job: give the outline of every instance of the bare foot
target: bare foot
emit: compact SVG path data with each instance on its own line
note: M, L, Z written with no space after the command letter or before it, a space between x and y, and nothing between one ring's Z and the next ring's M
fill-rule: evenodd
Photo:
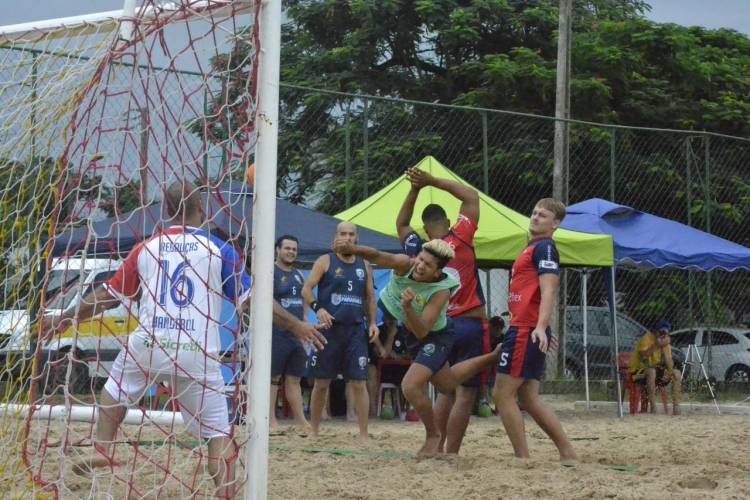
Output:
M502 343L502 342L498 344L497 345L493 350L492 353L496 359L499 359L501 353Z
M296 424L290 428L290 432L300 437L306 437L311 434L312 434L312 430L310 426L306 424L302 425L303 424Z
M423 445L417 453L417 458L430 458L436 456L439 452L440 439L440 435L435 436L428 436L425 441Z
M576 452L571 448L570 449L564 450L560 452L560 460L563 465L567 466L571 466L576 464L579 462L579 458Z
M355 422L357 421L357 417L356 414L352 413L351 414L347 413L347 415L346 420L349 422Z
M321 418L322 421L327 421L332 419L327 411L323 411Z
M672 414L675 416L679 416L681 413L681 411L679 405L675 404L673 404L673 410Z
M363 434L359 434L356 438L357 443L361 445L368 444L369 442L369 435L367 434L361 435Z

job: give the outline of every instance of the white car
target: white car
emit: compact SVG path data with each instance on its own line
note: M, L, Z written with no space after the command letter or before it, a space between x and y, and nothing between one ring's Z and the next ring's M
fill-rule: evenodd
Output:
M66 376L67 368L64 358L71 354L78 362L73 364L70 385L75 393L86 388L91 378L106 377L114 359L128 335L138 324L130 305L120 304L92 320L79 323L75 330L71 327L54 335L42 347L42 368L49 367L53 387L62 383L56 377ZM110 278L120 265L120 261L106 258L70 258L55 259L48 273L46 294L48 298L44 315L55 315L77 306L80 299L99 284ZM0 361L11 373L18 372L23 366L23 359L30 360L30 347L29 312L22 309L0 311Z
M687 354L689 346L693 344L697 347L709 375L717 381L723 381L737 383L750 383L750 329L733 327L711 327L711 360L710 369L706 357L708 353L708 327L701 326L699 327L677 330L671 333L671 343L674 348L678 348ZM697 364L694 353L692 361ZM694 370L693 374L700 374Z

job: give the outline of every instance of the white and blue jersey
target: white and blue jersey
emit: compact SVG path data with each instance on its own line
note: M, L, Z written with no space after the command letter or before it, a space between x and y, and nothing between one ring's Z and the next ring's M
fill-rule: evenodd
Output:
M250 279L241 256L231 244L203 230L191 227L173 226L153 236L135 247L106 286L112 297L139 301L138 326L129 339L128 348L136 356L141 353L151 373L174 373L181 376L197 376L218 370L220 362L218 356L221 350L219 332L222 304L224 297L237 307L248 298L250 291Z

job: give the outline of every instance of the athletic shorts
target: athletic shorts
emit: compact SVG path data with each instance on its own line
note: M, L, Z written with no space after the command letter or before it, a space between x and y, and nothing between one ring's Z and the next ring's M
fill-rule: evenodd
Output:
M485 328L486 322L480 318L454 318L448 320L451 324L453 331L454 341L449 358L451 366L468 359L482 355L485 351ZM467 387L478 388L481 380L481 371L460 385Z
M271 377L277 377L283 375L288 375L296 377L303 377L307 375L307 366L308 356L306 351L301 342L291 334L287 332L282 331L273 333L272 342Z
M413 362L424 366L431 370L433 374L437 372L448 363L450 354L453 347L454 339L453 334L448 327L441 330L430 332L424 339L420 340L410 333L407 336L407 346L412 356Z
M531 327L519 327L511 326L504 337L497 366L497 373L510 375L517 378L541 380L544 374L546 354L540 350L538 342L531 342L531 332L535 329ZM551 339L551 329L547 327L546 331L548 346Z
M201 438L228 437L230 433L229 414L224 380L218 367L199 377L176 376L174 373L150 372L149 367L138 361L139 354L127 349L122 349L116 358L104 389L121 404L128 406L136 405L155 382L167 383L179 404L180 411L188 431L195 436Z
M671 377L665 382L663 381L666 371L666 367L662 366L655 366L656 373L656 377L655 381L657 387L667 386L671 381ZM645 369L635 371L631 372L631 376L633 380L637 383L646 383Z
M346 380L367 380L368 351L367 347L368 339L362 323L352 324L344 324L334 323L332 327L322 332L327 341L324 349L312 354L310 360L312 377L318 379L335 379L341 372Z

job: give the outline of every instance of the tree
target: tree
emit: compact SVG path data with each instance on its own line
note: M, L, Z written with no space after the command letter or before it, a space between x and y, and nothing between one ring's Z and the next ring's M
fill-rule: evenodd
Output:
M306 202L332 214L380 188L427 154L432 154L474 185L484 188L486 164L489 169L488 195L521 212L527 212L537 198L551 194L552 121L537 118L437 107L446 104L552 115L554 108L558 0L288 0L286 4L289 22L283 27L279 163L279 192L294 202ZM573 118L607 124L672 128L750 136L750 39L736 32L655 23L642 17L648 6L643 0L575 0L574 7L571 96ZM743 141L576 124L571 129L570 201L610 196L610 183L615 182L617 201L704 228L710 223L712 232L739 242L750 242L750 229L738 225L750 212L745 194L750 145ZM222 131L247 119L247 104L221 107L224 102L236 102L237 90L249 88L252 75L244 42L213 62L219 68L234 67L232 83L214 97L211 135L223 141ZM298 87L428 102L433 106L305 90ZM615 179L610 178L614 157Z

